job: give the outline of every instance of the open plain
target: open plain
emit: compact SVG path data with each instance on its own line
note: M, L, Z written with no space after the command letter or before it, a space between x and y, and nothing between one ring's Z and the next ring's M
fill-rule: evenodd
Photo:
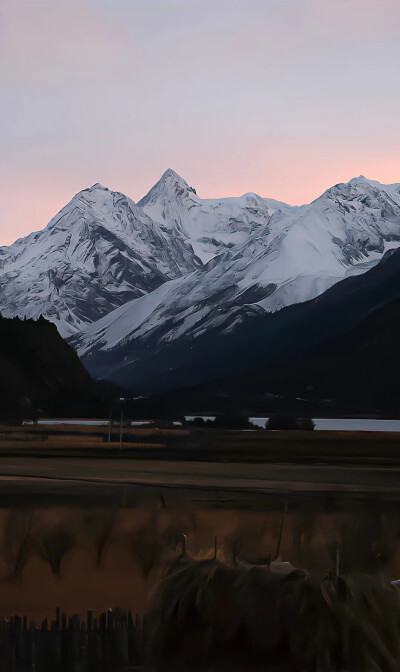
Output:
M237 553L242 560L253 562L276 556L315 572L333 568L337 551L340 547L342 570L382 571L388 579L400 578L400 527L398 514L400 495L400 448L399 433L225 431L221 430L123 428L121 449L118 426L93 427L73 425L2 427L0 431L0 550L1 616L23 612L37 619L50 614L57 606L69 613L85 614L89 607L97 613L115 605L142 614L164 563L176 554L176 545L182 533L187 534L191 554L211 553L215 543L222 558Z

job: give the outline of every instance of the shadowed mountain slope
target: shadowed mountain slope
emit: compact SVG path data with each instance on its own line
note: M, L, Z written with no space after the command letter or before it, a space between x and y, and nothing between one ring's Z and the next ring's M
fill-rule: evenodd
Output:
M37 321L31 320L7 319L0 316L0 419L17 419L23 417L35 417L42 414L55 416L84 415L98 414L102 410L96 386L74 352L61 337L54 325L41 318Z
M123 382L134 388L155 392L161 389L173 391L172 398L181 406L213 409L235 404L252 410L293 406L298 409L331 408L399 413L400 393L397 382L400 371L400 365L397 351L400 326L400 251L388 252L380 263L366 274L345 279L314 300L286 308L277 313L251 317L229 334L208 334L202 338L181 342L179 348L171 344L157 354L145 356L133 368L135 375ZM189 380L197 384L188 388L184 382Z

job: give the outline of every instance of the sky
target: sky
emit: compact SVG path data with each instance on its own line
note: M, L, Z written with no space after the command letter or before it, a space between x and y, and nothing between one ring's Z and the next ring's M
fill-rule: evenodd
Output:
M400 0L0 0L0 244L7 244L32 231L41 229L77 192L97 182L139 200L170 166L204 197L233 196L251 191L293 204L309 203L327 188L361 174L384 183L400 182Z

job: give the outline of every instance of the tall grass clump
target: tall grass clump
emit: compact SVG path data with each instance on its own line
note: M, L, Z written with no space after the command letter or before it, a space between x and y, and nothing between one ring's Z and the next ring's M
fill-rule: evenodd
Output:
M207 665L211 662L226 660L228 653L236 649L240 638L240 613L234 599L234 584L237 573L233 567L213 556L193 559L184 552L169 564L163 577L155 590L151 610L148 616L150 658L156 669L191 670Z
M74 533L66 525L58 525L58 526L45 529L42 530L37 541L38 552L41 558L50 565L51 571L55 576L60 577L61 571L61 564L62 560L66 554L76 543Z
M33 530L34 515L32 511L24 510L11 510L7 516L2 531L0 544L1 554L9 570L9 579L12 581L21 582L23 571L27 563L35 552L35 544Z
M222 669L224 665L236 670L290 670L294 672L397 672L400 668L400 602L397 590L383 585L378 578L363 574L337 576L330 572L316 576L292 567L287 563L275 562L259 566L246 564L237 559L229 561L214 554L207 557L190 557L184 543L181 553L168 563L161 580L156 587L148 617L149 649L151 661L156 671L173 670Z

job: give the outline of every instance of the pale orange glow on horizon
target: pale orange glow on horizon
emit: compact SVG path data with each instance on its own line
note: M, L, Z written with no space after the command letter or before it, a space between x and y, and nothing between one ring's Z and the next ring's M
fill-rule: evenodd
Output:
M143 176L138 176L134 180L125 176L118 180L114 179L107 180L97 179L97 175L83 183L68 180L58 185L51 185L46 194L36 175L36 183L28 182L23 189L23 199L21 195L21 185L9 185L7 192L8 198L3 202L1 217L3 224L0 228L0 245L9 245L17 239L44 228L49 222L75 194L97 182L115 191L120 191L137 202L153 185L159 179L166 168L170 167L180 174L191 186L195 187L200 198L222 198L228 196L239 196L248 192L254 192L264 197L272 198L294 205L301 205L310 202L322 194L328 188L340 182L345 182L361 174L370 179L379 181L383 184L400 183L400 159L391 163L382 158L369 169L364 169L366 164L361 165L356 162L351 166L326 166L313 164L308 167L303 167L286 176L282 173L271 175L267 179L260 174L231 174L229 180L224 181L222 174L216 177L197 167L192 168L191 175L199 174L199 179L192 179L173 165L163 167L151 178L147 179Z
M309 203L334 184L362 174L383 183L400 182L400 134L398 120L400 105L397 65L400 60L400 0L118 0L4 0L0 5L0 88L2 119L0 130L0 246L43 227L78 191L99 182L138 201L170 166L205 198L237 196L250 191L292 204Z

